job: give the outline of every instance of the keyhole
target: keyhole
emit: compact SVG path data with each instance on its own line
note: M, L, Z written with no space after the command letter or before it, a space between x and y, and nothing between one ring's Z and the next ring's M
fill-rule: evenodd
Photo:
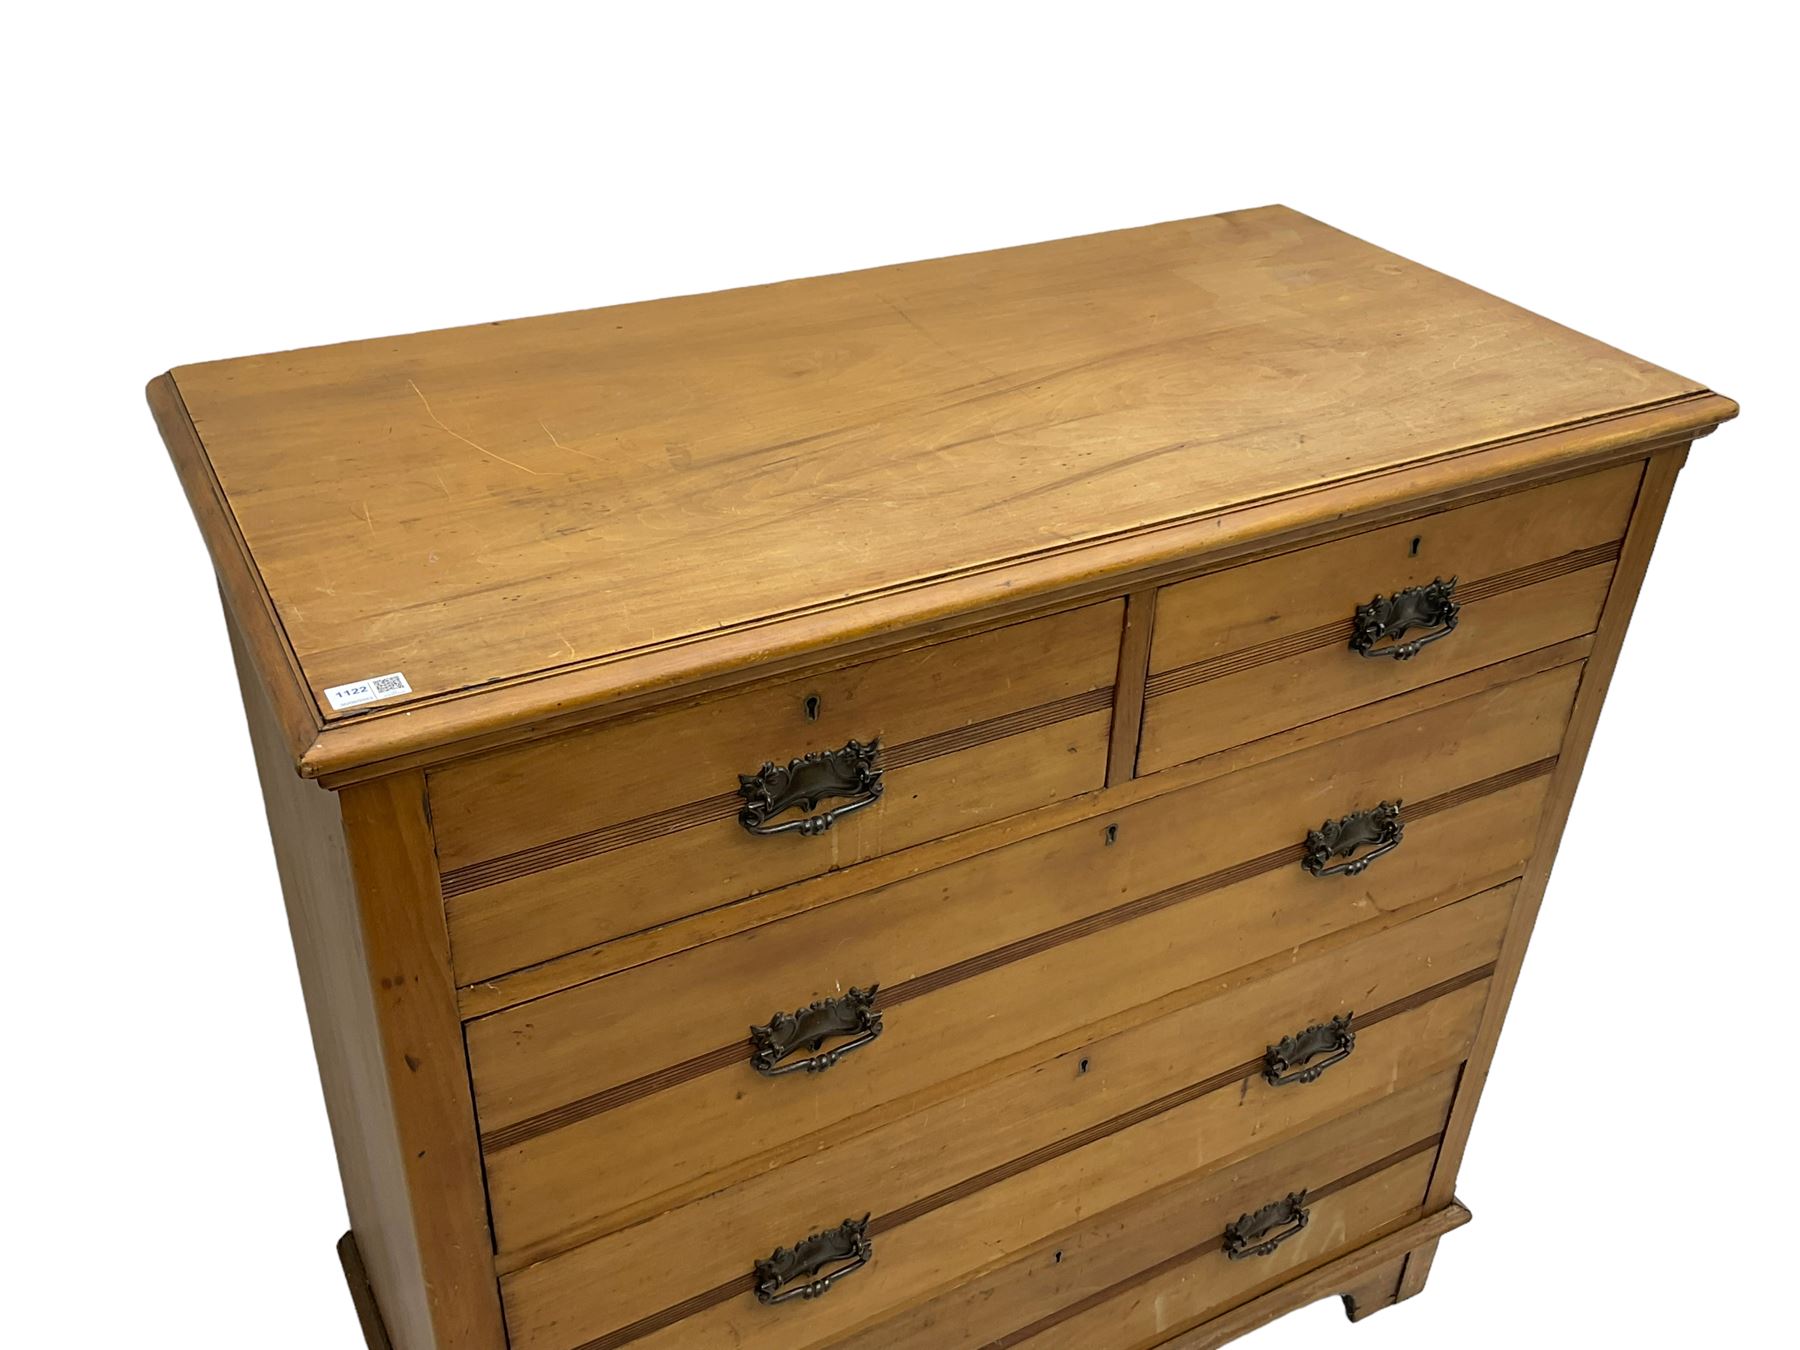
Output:
M1417 556L1419 552L1422 539L1420 536L1414 536L1411 541L1409 556Z
M1087 1057L1082 1057L1078 1063L1078 1075L1084 1075L1089 1071L1090 1061Z
M1111 824L1106 827L1104 835L1104 840L1105 846L1113 846L1116 842L1118 835L1118 826L1115 824Z
M804 705L805 716L808 721L817 721L819 717L821 708L821 699L817 694L805 696Z
M1059 1264L1063 1261L1064 1254L1062 1250L1058 1250L1053 1253L1053 1264Z

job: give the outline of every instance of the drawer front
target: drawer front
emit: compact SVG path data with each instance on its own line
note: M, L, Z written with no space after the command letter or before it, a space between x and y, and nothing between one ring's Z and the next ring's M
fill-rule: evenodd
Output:
M1456 509L1179 583L1159 592L1137 772L1148 773L1585 634L1596 627L1642 470L1633 464ZM1430 639L1406 660L1385 655L1400 639L1379 640L1366 658L1351 647L1358 606L1454 577L1455 628L1430 624L1407 631L1404 642ZM1421 596L1420 620L1435 618L1433 602Z
M745 1350L840 1350L847 1346L886 1350L909 1343L933 1346L990 1344L972 1335L1011 1268L994 1264L1051 1242L1064 1251L1109 1247L1134 1268L1207 1243L1222 1244L1226 1228L1243 1214L1303 1188L1337 1195L1361 1173L1412 1163L1420 1168L1408 1205L1418 1209L1429 1177L1425 1165L1444 1128L1458 1067L1439 1063L1395 1084L1381 1084L1339 1116L1303 1133L1203 1164L1196 1161L1193 1139L1217 1125L1197 1102L1189 1113L1169 1113L929 1214L881 1227L870 1221L870 1261L817 1299L765 1306L751 1293L749 1271L724 1297L665 1325L631 1327L576 1343L584 1350L672 1350L715 1345ZM514 1304L507 1308L515 1350L575 1350L560 1332L540 1340ZM1028 1321L1049 1306L1042 1290L1027 1290L1019 1297ZM941 1306L983 1269L970 1308ZM1214 1112L1233 1109L1215 1099ZM1116 1343L1101 1339L1084 1350Z
M849 667L768 685L449 765L428 775L431 807L457 980L466 984L1086 791L1103 784L1123 614L1122 602L1112 601ZM785 810L769 826L840 812L824 832L753 835L740 824L740 778L818 752L842 751L851 743L881 746L873 760L845 756L814 771L843 794ZM855 790L860 771L870 764L881 772L881 795L865 808L842 813L871 795Z
M1295 963L1239 986L1208 987L1202 997L906 1116L887 1117L817 1152L546 1260L526 1262L503 1279L517 1344L556 1344L553 1327L582 1327L592 1336L652 1331L741 1280L756 1252L751 1236L799 1236L845 1214L876 1216L871 1226L881 1236L951 1208L992 1217L999 1202L1018 1210L988 1241L1020 1243L1043 1229L1035 1198L1093 1169L1094 1149L1165 1114L1176 1118L1161 1130L1198 1129L1205 1164L1310 1127L1389 1083L1425 1076L1466 1054L1517 889L1511 883L1352 941L1309 945ZM1272 1085L1263 1072L1269 1047L1316 1026L1323 1032ZM1177 1170L1197 1164L1191 1148L1172 1150L1167 1161ZM881 1281L891 1300L908 1293L886 1274ZM1349 1018L1347 1042L1338 1036L1337 1018Z
M1572 665L1368 729L1232 775L1169 794L470 1023L468 1041L497 1238L503 1251L542 1248L584 1225L622 1224L713 1188L722 1176L813 1151L818 1140L993 1063L1078 1033L1095 1022L1312 941L1433 900L1449 901L1518 876L1528 854L1580 670ZM826 1073L757 1074L743 1029L877 983L882 1034ZM1404 799L1404 842L1361 877L1307 875L1301 864L1306 831L1380 800Z
M1187 1329L1421 1217L1455 1079L1441 1078L1284 1145L1078 1225L1041 1245L1036 1251L878 1327L831 1343L833 1350L984 1350L996 1345L1044 1350L1149 1350ZM1225 1253L1228 1230L1245 1218L1303 1192L1304 1227L1282 1223L1270 1233L1280 1244L1266 1254L1232 1259Z

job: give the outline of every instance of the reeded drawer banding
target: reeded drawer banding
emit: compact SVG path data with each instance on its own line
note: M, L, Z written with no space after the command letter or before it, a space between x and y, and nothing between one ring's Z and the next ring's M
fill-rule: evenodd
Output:
M464 985L1093 789L1103 783L1124 605L1110 601L840 669L748 690L448 766L429 774L433 820L457 981ZM817 837L754 837L739 824L739 778L808 754L842 749L852 742L881 747L873 759L884 789L868 808L845 816ZM844 803L827 798L820 813Z
M804 1230L822 1214L874 1211L878 1230L921 1214L1127 1126L1228 1086L1240 1086L1240 1105L1266 1130L1298 1119L1293 1111L1330 1111L1336 1087L1320 1090L1358 1055L1364 1067L1389 1053L1365 1032L1487 978L1498 954L1517 885L1509 885L1407 919L1352 941L1328 939L1301 949L1292 963L1237 983L1226 981L1206 987L1195 1001L1165 1010L910 1115L883 1118L870 1130L544 1261L542 1253L515 1253L502 1265L515 1289L548 1297L604 1288L606 1313L617 1324L640 1322L707 1291L742 1286L742 1256L714 1240L721 1233ZM1308 1025L1353 1012L1353 1052L1310 1084L1270 1087L1258 1073L1268 1044ZM568 1316L598 1316L571 1308Z
M1261 1059L1235 1065L871 1219L875 1261L811 1309L760 1309L753 1299L747 1259L745 1273L654 1310L629 1323L600 1330L592 1319L616 1317L618 1279L639 1277L687 1248L666 1248L632 1230L604 1248L534 1265L503 1282L514 1344L524 1350L610 1350L630 1344L808 1344L914 1303L1012 1250L1025 1250L1069 1221L1169 1184L1197 1169L1207 1173L1250 1150L1282 1167L1284 1141L1317 1137L1316 1123L1344 1112L1409 1116L1421 1091L1431 1096L1423 1128L1403 1127L1402 1145L1430 1148L1454 1071L1474 1040L1492 963L1402 998L1358 1020L1358 1052L1318 1081L1299 1089L1271 1089L1260 1079ZM1388 1142L1363 1143L1353 1131L1332 1140L1337 1155L1387 1154ZM756 1231L755 1221L718 1229L720 1239ZM1183 1141L1210 1140L1204 1159ZM820 1196L821 1214L832 1214L831 1199ZM577 1340L578 1328L600 1331Z
M1172 585L1159 592L1136 771L1145 774L1592 632L1598 622L1642 471L1629 465L1453 509ZM1397 639L1376 642L1372 659L1351 648L1357 609L1372 600L1455 578L1451 599L1461 608L1451 631L1430 624L1407 631L1406 640L1432 639L1407 660L1382 655Z
M960 1291L953 1310L937 1307L834 1345L832 1350L1008 1350L1027 1345L1032 1350L1147 1350L1199 1323L1420 1218L1440 1139L1433 1135L1308 1189L1309 1226L1275 1252L1252 1262L1228 1262L1217 1236L1180 1208L1200 1204L1183 1193L1174 1198L1175 1213L1152 1201L1102 1225L1088 1224L1056 1240L1058 1246ZM1280 1180L1272 1188L1240 1183L1221 1207L1206 1210L1208 1219L1283 1193ZM970 1339L965 1328L1007 1323L1014 1325L991 1339ZM1172 1237L1198 1240L1133 1272L1128 1266L1166 1252ZM1119 1277L1095 1290L1090 1286L1117 1271Z
M821 1131L1125 1009L1280 951L1433 898L1450 900L1517 875L1527 854L1579 670L1570 666L1349 736L1222 780L1152 799L1117 813L1117 845L1103 842L1101 821L1082 824L468 1024L498 1242L504 1251L537 1246L584 1218L600 1225L651 1212L768 1152L804 1151L792 1122ZM768 1017L748 1002L759 988L772 1007L796 1007L837 987L886 978L884 1037L828 1074L766 1081L749 1072L747 1048L727 1031ZM1408 844L1360 882L1308 877L1300 868L1300 837L1322 817L1387 791L1408 796ZM1294 824L1267 815L1275 800ZM1420 750L1451 738L1453 752ZM1147 967L1143 950L1166 954Z

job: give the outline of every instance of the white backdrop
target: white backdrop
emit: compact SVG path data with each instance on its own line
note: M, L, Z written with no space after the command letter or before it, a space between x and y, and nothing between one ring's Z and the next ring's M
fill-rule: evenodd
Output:
M1641 599L1462 1178L1476 1223L1446 1241L1425 1295L1354 1330L1324 1303L1257 1335L1255 1346L1513 1347L1534 1334L1650 1347L1766 1343L1781 1336L1793 1243L1788 1022L1800 868L1793 720L1794 270L1792 44L1748 3L1695 6L977 6L569 6L55 6L13 15L5 45L5 609L4 1156L0 1336L10 1346L358 1347L333 1249L344 1215L245 733L207 562L140 395L149 376L188 361L855 268L1281 201L1720 389L1743 402L1745 416L1694 448Z

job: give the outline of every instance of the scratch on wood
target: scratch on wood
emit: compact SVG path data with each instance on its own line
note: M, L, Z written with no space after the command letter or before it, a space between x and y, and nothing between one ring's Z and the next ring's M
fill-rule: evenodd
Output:
M878 292L870 292L900 318L940 351L951 358L980 371L991 379L1001 378L998 372L975 360L945 345L908 314L896 303Z
M419 399L428 417L443 431L486 456L499 462L534 476L544 476L541 472L510 460L489 450L444 424L433 411L426 397L413 380L408 379L407 383Z
M538 424L556 448L581 456L595 462L599 462L598 457L575 447L561 442L540 418Z

